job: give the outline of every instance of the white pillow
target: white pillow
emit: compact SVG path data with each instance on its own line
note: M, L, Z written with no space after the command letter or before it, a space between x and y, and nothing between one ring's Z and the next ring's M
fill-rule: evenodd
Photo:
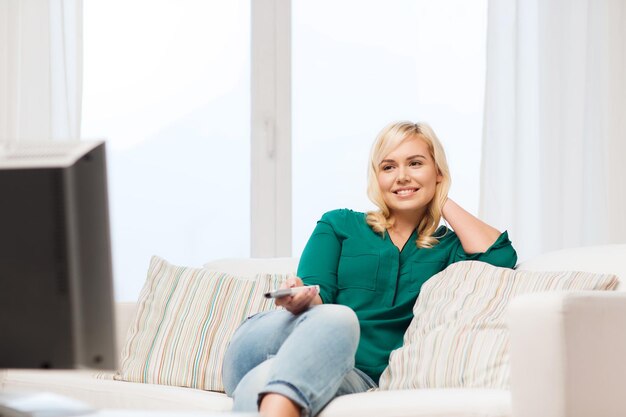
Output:
M221 374L223 357L229 342L236 329L245 318L258 312L274 309L273 300L264 299L262 294L278 287L287 276L272 274L262 274L252 280L201 268L191 268L172 265L160 258L152 257L147 278L139 298L137 313L129 331L121 359L121 369L114 375L116 380L188 387L214 391L224 391Z
M511 299L520 294L556 290L613 290L618 282L616 275L581 272L541 272L519 271L497 267L479 261L468 261L453 264L427 281L423 286L414 308L414 317L405 334L402 347L392 352L388 366L381 376L380 385L382 389L447 388L509 388L509 333L505 320L505 313Z

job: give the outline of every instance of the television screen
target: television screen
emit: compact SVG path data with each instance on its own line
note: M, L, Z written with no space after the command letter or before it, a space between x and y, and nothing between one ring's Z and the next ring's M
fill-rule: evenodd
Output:
M16 143L3 149L0 158L0 368L74 368L81 367L114 369L116 365L114 331L112 273L105 144L101 142L77 142Z

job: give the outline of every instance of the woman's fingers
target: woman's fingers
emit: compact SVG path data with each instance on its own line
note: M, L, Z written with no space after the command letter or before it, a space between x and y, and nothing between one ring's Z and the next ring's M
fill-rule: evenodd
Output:
M298 277L292 276L293 277L289 277L286 281L288 285L289 288L294 287L303 286L303 284L302 280Z
M298 314L308 308L313 300L317 294L317 289L312 288L305 291L292 296L283 297L276 300L276 305L283 307L294 314Z
M303 282L299 277L291 276L281 284L279 288L281 289L298 287L299 286L303 286ZM286 296L288 297L283 297L275 299L275 306L284 306L290 302L294 296Z

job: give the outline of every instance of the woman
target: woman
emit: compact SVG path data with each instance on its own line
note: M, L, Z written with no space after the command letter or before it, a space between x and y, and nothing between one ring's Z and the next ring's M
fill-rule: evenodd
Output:
M257 314L243 323L234 336L224 361L223 376L227 394L234 397L234 411L259 411L264 416L314 416L336 396L365 391L374 387L387 364L391 351L401 346L403 335L412 318L412 309L423 282L453 263L464 260L478 260L505 267L514 267L517 257L506 232L502 233L473 216L447 197L450 184L450 176L443 148L430 126L399 121L384 128L373 145L370 157L368 195L380 210L365 214L347 210L334 210L323 215L303 251L298 269L298 278L289 279L284 286L320 285L319 294L313 289L276 300L276 304L285 309ZM442 216L454 231L439 225Z

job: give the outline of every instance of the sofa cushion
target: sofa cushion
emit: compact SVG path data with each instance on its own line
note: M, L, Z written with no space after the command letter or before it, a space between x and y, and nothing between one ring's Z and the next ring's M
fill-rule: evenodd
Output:
M406 417L512 417L511 404L511 395L509 391L493 389L422 389L416 390L376 391L347 395L336 398L324 408L318 417L379 417L383 416Z
M115 409L151 411L158 410L221 412L229 411L232 407L232 400L224 394L188 388L97 379L93 375L93 371L23 370L0 370L0 389L8 391L47 391L77 399L99 409ZM458 389L425 389L425 390L379 391L348 395L336 398L320 413L319 417L378 417L383 416L406 417L430 417L434 416L457 417L511 417L510 392L502 390Z
M542 272L516 271L475 261L456 263L434 276L423 285L414 309L414 317L405 334L403 346L392 352L389 365L379 380L382 389L436 388L509 388L509 335L504 314L511 299L517 295L535 292L561 290L613 290L618 282L616 275L579 272Z
M274 274L262 274L253 280L237 277L233 275L199 268L175 266L158 257L152 257L146 282L140 294L135 318L129 329L121 360L121 367L114 379L126 381L180 386L215 391L223 391L221 372L223 356L233 333L245 318L258 312L274 308L273 300L264 299L263 293L278 287L286 276Z
M96 378L94 371L86 370L12 370L0 370L0 387L2 391L13 392L51 392L79 400L99 409L126 409L192 411L229 411L232 407L232 400L224 394L193 389L151 384L135 383Z

